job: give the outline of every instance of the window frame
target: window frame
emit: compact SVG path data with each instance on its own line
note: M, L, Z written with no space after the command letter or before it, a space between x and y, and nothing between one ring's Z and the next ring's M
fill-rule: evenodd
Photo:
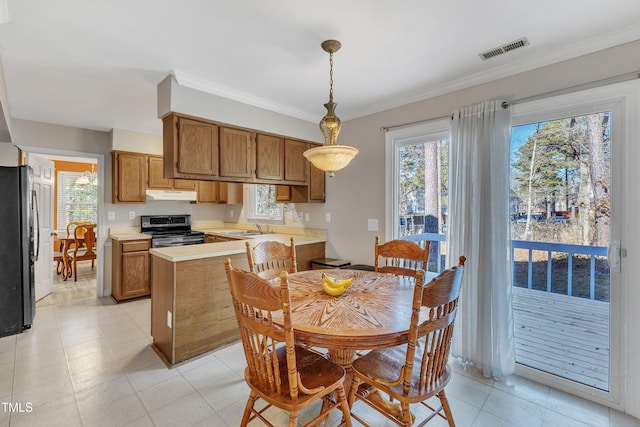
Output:
M57 187L56 202L57 210L56 214L57 228L59 230L66 230L66 225L71 221L66 206L70 204L77 205L90 205L94 207L95 211L95 220L91 219L85 219L97 223L98 216L98 194L97 183L95 186L95 202L73 202L68 199L66 190L66 182L73 180L76 180L82 176L83 172L67 171L59 171L57 174ZM74 219L77 220L86 220L84 219Z
M248 219L262 221L283 221L284 215L284 208L282 203L278 203L275 199L275 184L246 184L244 188L246 204L245 217ZM257 201L257 190L260 185L274 186L273 196L274 194L274 202L279 208L279 215L261 215L256 213Z
M398 153L401 146L423 142L426 140L439 140L446 139L451 142L451 120L447 117L429 121L419 125L403 127L395 130L389 130L385 135L385 240L387 241L399 238L398 227L394 226L399 223L399 208L397 203L399 191L399 181L398 177L399 169L399 160Z

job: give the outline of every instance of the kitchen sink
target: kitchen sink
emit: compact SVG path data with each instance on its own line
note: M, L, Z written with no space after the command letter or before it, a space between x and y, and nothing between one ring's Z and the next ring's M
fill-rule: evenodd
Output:
M257 231L247 230L240 230L238 231L229 231L224 233L224 234L240 236L247 236L259 235L263 234Z

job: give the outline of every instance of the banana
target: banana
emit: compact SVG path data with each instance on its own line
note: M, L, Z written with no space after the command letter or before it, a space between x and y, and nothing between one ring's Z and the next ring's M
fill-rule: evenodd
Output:
M322 273L323 283L323 289L326 294L333 296L338 296L345 292L348 288L353 282L353 278L343 279L337 279Z

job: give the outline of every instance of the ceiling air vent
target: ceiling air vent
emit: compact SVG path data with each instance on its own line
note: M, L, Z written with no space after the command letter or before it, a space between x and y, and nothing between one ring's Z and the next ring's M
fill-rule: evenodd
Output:
M479 54L480 57L484 60L486 60L505 53L515 49L523 47L529 45L527 38L522 38L515 41L508 43L504 45Z

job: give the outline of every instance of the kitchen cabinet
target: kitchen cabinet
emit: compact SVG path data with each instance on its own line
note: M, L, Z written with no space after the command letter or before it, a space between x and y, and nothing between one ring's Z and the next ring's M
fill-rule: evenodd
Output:
M163 135L164 177L191 179L214 179L219 176L219 141L218 126L209 122L171 114L163 119Z
M231 204L241 204L243 201L243 191L242 184L238 183L233 183L210 181L197 181L197 203L208 203Z
M253 176L252 168L253 164L252 146L253 133L245 130L226 127L220 127L219 132L219 141L220 177L243 179L250 181Z
M224 267L224 259L230 257L233 267L249 270L245 248L219 256L214 250L209 257L171 261L156 255L152 255L152 268L153 292L151 298L151 333L153 340L151 347L166 365L170 367L208 352L219 347L238 340L239 334ZM296 245L298 271L310 270L312 260L325 257L325 242Z
M307 185L308 169L309 163L303 155L309 145L307 142L288 139L285 139L284 146L285 170L285 176L283 180Z
M262 180L271 180L280 181L284 180L285 170L285 143L283 138L269 135L259 134L256 137L256 178Z
M276 202L299 203L325 203L325 181L326 173L307 162L307 167L308 185L276 185ZM309 144L310 147L318 144Z
M112 152L112 203L146 203L147 172L147 154L117 151Z
M172 189L190 191L196 191L197 184L197 180L179 179L174 179L164 178L164 160L162 156L148 155L148 177L147 188L152 189Z
M163 119L164 171L162 178L189 179L204 181L267 184L277 185L277 202L324 202L325 198L324 172L314 170L303 154L308 148L319 144L228 125L177 113L171 113ZM215 195L216 186L198 185L199 192L204 194L198 201L204 203L220 203ZM160 185L169 185L159 178Z
M149 256L150 240L146 239L140 240L114 240L112 248L112 296L118 302L124 301L129 299L150 296L150 260Z

